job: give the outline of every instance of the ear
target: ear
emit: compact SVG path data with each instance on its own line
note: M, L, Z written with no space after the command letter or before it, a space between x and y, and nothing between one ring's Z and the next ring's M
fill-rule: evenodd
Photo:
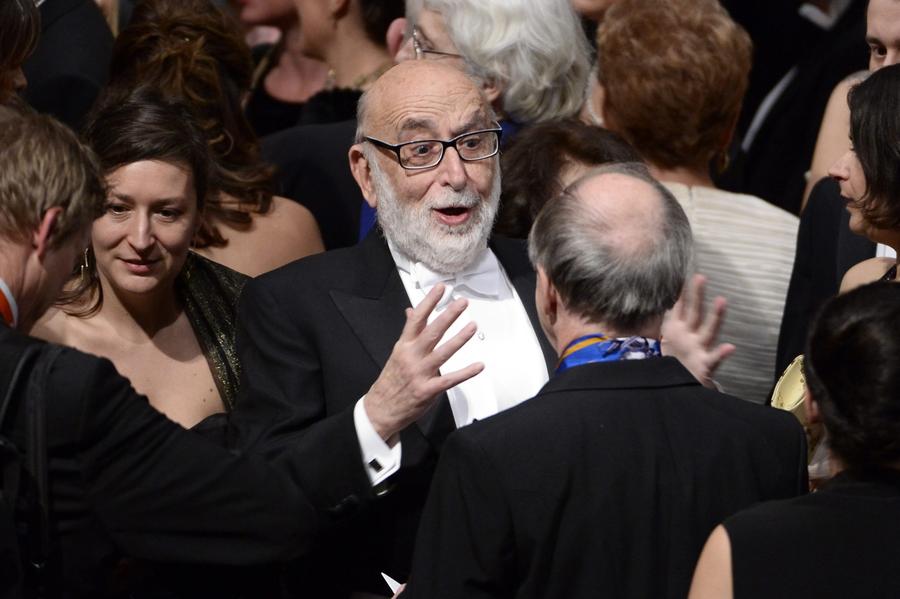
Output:
M62 207L56 206L47 210L44 214L38 228L32 235L32 245L39 260L43 260L50 248L53 234L57 226L58 220L62 212Z
M372 180L371 166L362 149L361 144L354 144L350 149L348 155L351 172L359 187L365 200L373 209L377 208L377 199Z
M404 44L406 32L407 22L406 18L401 17L393 20L389 26L386 33L386 44L387 50L390 56L394 57L395 62L399 62L397 55Z
M542 267L537 266L537 280L536 293L540 295L537 305L540 306L547 323L551 325L555 324L558 318L559 306L559 294L549 279L546 273Z
M482 89L488 100L498 113L503 113L502 107L500 104L500 98L503 91L503 88L495 79L491 78L485 80L482 84Z

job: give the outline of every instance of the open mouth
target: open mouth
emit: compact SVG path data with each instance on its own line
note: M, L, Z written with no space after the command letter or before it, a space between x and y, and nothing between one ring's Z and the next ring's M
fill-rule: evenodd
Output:
M454 207L437 208L433 209L437 216L438 220L447 225L457 225L467 221L471 213L471 208L458 206Z

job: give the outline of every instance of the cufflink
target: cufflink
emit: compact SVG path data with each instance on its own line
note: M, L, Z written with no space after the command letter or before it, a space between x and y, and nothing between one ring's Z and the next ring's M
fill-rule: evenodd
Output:
M374 458L368 462L368 466L375 472L378 473L382 471L383 467L377 459Z

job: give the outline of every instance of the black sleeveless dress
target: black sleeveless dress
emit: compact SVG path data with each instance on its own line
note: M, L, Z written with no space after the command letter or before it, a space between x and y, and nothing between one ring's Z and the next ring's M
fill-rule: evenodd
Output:
M734 598L817 598L835 597L900 598L900 471L888 469L865 471L846 470L834 477L813 494L789 500L765 503L737 514L724 523L731 542Z

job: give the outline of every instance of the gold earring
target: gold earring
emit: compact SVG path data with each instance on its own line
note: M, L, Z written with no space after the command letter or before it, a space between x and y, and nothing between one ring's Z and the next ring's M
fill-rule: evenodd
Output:
M79 268L80 279L82 284L86 284L90 275L90 263L89 256L90 248L86 247L83 252L83 258Z

